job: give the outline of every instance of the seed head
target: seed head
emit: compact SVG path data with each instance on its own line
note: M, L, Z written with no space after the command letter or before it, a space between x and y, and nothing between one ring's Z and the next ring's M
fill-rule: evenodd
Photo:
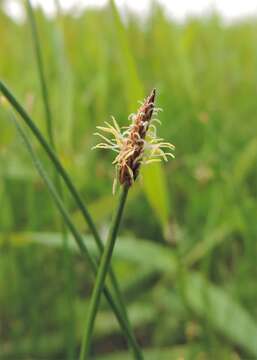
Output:
M157 90L153 89L149 96L141 104L136 114L131 114L129 117L132 123L121 132L121 130L114 117L112 117L113 125L106 122L107 127L98 126L97 128L102 131L113 135L113 138L110 139L99 133L94 134L102 138L105 142L98 144L94 148L110 149L118 153L113 162L116 166L116 176L114 180L114 190L118 178L120 184L130 187L138 177L140 166L151 162L161 161L160 157L167 161L167 156L175 157L173 154L162 149L174 150L175 146L167 142L163 142L163 139L157 137L154 122L160 123L159 119L153 118L161 109L155 107L154 103Z

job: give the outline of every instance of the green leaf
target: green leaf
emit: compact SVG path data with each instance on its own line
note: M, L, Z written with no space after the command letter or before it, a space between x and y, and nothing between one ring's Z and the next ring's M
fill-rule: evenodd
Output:
M57 91L58 101L58 118L56 118L58 127L58 135L56 138L61 146L63 152L70 154L72 153L72 141L74 121L73 116L74 85L74 81L72 71L66 52L65 44L65 40L63 35L62 22L62 18L59 16L57 20L54 24L52 31L52 39L54 46L54 51L56 63L56 68L58 72L58 87Z
M118 44L119 48L120 56L122 60L120 65L124 78L125 89L127 97L128 103L128 107L130 112L134 112L138 100L142 100L144 96L144 88L142 82L140 81L136 65L131 49L131 47L128 40L127 33L125 29L120 16L117 8L114 1L112 0L110 2L113 16L114 18L114 23L118 40Z
M240 347L253 356L257 358L257 324L246 310L239 304L228 294L223 290L207 282L204 278L197 274L186 277L184 292L185 296L189 306L198 316L208 321L212 325L214 329L222 334L236 345Z
M163 167L158 163L153 163L146 166L141 169L143 176L143 183L144 189L146 193L147 198L154 211L156 216L163 228L165 230L168 225L170 214L169 192Z
M177 266L176 258L171 249L165 246L154 243L146 240L129 238L125 237L118 238L114 251L113 259L130 262L143 267L149 267L153 270L166 272L165 271L173 272L176 270ZM44 245L51 246L62 246L62 238L60 233L13 233L8 235L9 241L18 246L23 246L31 242L37 242ZM84 241L91 254L96 255L99 253L91 236L83 236ZM77 250L77 247L74 242L71 235L69 235L67 240L70 249ZM7 235L0 234L0 245Z
M237 225L234 221L229 221L231 222L227 222L216 229L209 232L207 236L202 240L197 242L196 244L190 252L185 256L184 260L187 265L188 266L193 264L197 261L205 256L220 244L236 230L238 226Z

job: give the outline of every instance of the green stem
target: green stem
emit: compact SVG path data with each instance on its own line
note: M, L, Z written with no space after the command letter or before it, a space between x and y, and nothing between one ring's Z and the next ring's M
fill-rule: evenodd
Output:
M111 260L112 254L117 236L118 231L122 216L128 192L129 187L124 186L122 190L119 202L110 230L107 242L100 260L100 264L98 269L95 283L89 307L88 316L86 327L85 334L83 338L80 356L80 360L88 359L90 347L94 324L100 302L101 294L104 284L105 280Z
M24 109L4 84L4 83L0 81L0 90L9 102L14 108L21 117L37 139L41 145L58 172L62 178L69 191L76 203L90 229L101 254L103 251L103 245L100 237L93 221L78 192L72 182L68 174L63 167L55 153L49 145L42 134L33 121ZM136 346L132 346L135 355L136 354L141 351L136 343L132 329L128 319L125 306L122 300L118 285L113 272L110 269L110 276L112 281L112 285L116 295L118 302L118 310L113 309L116 314L121 312L122 317L126 323L126 330L129 334L130 337L134 339ZM109 297L110 303L114 303L109 292Z
M33 10L31 5L30 0L27 0L27 6L28 14L30 22L31 30L34 46L36 59L41 89L42 97L44 106L46 121L47 132L51 146L55 149L55 145L53 133L52 120L52 115L49 103L48 91L45 79L43 61L42 56L36 23L34 16Z
M33 9L30 0L27 0L27 10L31 31L37 68L43 103L45 112L46 126L49 142L53 149L56 150L53 131L53 125L52 114L49 99L47 84L45 75L43 59L40 44L36 20L35 18ZM65 270L67 274L67 297L68 307L70 310L70 326L67 333L67 348L70 355L69 358L73 358L74 344L74 316L73 301L72 274L71 259L67 239L67 230L63 222L61 222L60 225L62 236L63 245L64 253L64 260ZM54 178L56 187L60 196L63 201L64 199L64 195L60 175L56 172L54 172ZM59 213L58 216L59 221Z
M31 31L34 47L35 56L36 60L40 86L41 90L42 99L43 101L45 114L47 133L50 145L56 152L56 146L53 133L53 125L52 114L50 105L47 85L46 80L42 55L38 33L37 26L35 18L34 13L30 0L26 0L27 6L27 11L31 29ZM55 172L55 183L61 197L63 200L63 195L62 186L59 174Z
M76 203L90 229L98 247L101 254L104 248L100 237L93 221L88 211L80 197L68 174L63 167L55 153L49 145L33 121L23 108L4 84L0 80L0 90L25 122L37 139L43 148L54 165L58 173L59 173ZM113 272L111 271L110 275L113 282L113 288L117 294L118 285ZM125 307L122 301L120 301L119 306L123 309L124 313Z
M21 136L37 170L44 181L57 207L62 215L66 225L71 232L83 256L92 268L95 274L97 273L97 263L95 259L91 257L81 235L75 226L71 219L69 214L64 205L62 200L58 194L52 182L49 178L43 167L41 162L34 152L34 151L25 132L24 132L15 119L15 124L18 131ZM107 286L103 286L103 292L107 300L113 309L114 313L117 318L120 325L124 332L129 343L133 349L134 353L136 359L142 359L141 351L139 347L133 334L129 330L127 323L122 314L117 304L113 301L111 293Z
M94 223L87 209L81 199L68 174L63 167L55 153L50 146L33 121L16 99L4 84L0 80L0 90L9 102L19 114L26 124L30 129L37 139L43 148L54 165L57 171L60 175L64 181L68 189L73 197L84 217L97 243L100 243L102 248L102 243Z

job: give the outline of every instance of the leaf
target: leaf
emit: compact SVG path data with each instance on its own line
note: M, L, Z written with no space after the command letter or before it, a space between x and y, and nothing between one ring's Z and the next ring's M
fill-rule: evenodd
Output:
M251 354L257 357L257 345L256 341L257 335L257 325L246 310L222 289L209 283L197 274L186 276L184 286L184 294L189 307L201 318L208 320L216 331L220 333L235 344ZM114 259L118 260L127 261L144 267L149 267L158 271L168 272L175 274L178 267L176 259L172 251L167 247L144 240L125 238L119 238L116 245L114 253ZM50 246L61 246L62 242L61 235L57 233L22 233L18 234L11 234L10 239L17 244L25 244L31 241L36 242ZM96 249L92 237L88 236L83 238L91 252L96 253ZM69 237L70 246L73 244L71 237ZM3 242L3 235L0 239Z
M189 306L198 316L210 322L214 329L222 334L236 345L240 347L253 356L257 358L257 324L246 310L239 304L228 294L222 289L210 284L201 276L197 274L187 276L185 283L184 293Z
M138 73L134 59L128 39L127 34L116 6L114 0L110 1L113 16L114 18L114 24L116 29L116 33L118 38L118 43L120 56L122 60L120 64L121 69L125 78L125 90L127 95L129 111L131 112L135 111L135 106L138 100L142 100L144 96L144 89L142 84L139 78Z
M237 229L237 223L236 225L234 221L229 221L231 222L227 222L216 229L209 232L209 234L202 240L197 242L196 244L190 252L185 256L184 260L187 265L188 266L193 264L197 261L205 256L210 252L217 246L224 241L227 237L231 235L234 230Z
M165 174L163 168L160 164L156 163L152 163L142 168L144 190L145 190L147 198L154 211L156 216L163 228L165 230L168 225L170 216L169 193Z
M62 19L58 14L58 21L54 23L52 31L52 39L54 46L54 57L56 61L56 68L58 72L58 87L57 91L58 99L58 117L57 121L58 127L58 135L56 138L61 145L62 151L64 152L64 156L72 153L72 139L74 122L73 115L74 86L74 81L71 67L68 58L66 51L65 44L65 40L63 34L62 23Z
M166 272L165 271L174 272L177 266L176 263L176 259L171 249L165 246L154 243L150 241L139 239L135 239L124 237L119 237L116 243L113 256L113 259L124 261L128 261L141 266L149 267L153 270ZM29 232L25 233L13 233L8 235L8 240L18 246L23 246L31 242L37 242L44 245L51 246L62 246L62 238L60 233L38 233ZM91 254L97 255L98 252L92 237L90 236L83 236L84 241ZM67 241L70 249L77 250L77 248L70 234ZM0 243L5 240L7 235L0 233Z

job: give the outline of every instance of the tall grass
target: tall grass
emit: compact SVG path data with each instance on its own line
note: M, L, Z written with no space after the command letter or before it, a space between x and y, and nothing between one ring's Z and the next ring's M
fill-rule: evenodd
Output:
M101 252L102 248L99 245L100 239L92 218L88 212L72 182L54 152L47 143L40 131L36 126L33 121L4 84L0 81L0 91L25 122L44 149L55 166L57 172L63 179L67 187L75 199L85 218L91 229L99 249ZM72 233L82 253L84 253L93 270L96 272L97 268L97 265L91 257L78 232L69 217L68 213L64 209L63 211L64 206L61 198L59 198L57 192L48 178L45 174L42 167L33 154L31 145L30 144L21 128L16 125L18 130L25 142L26 147L30 153L40 175L44 180L55 201L58 208L64 218L66 224ZM115 280L113 283L113 287L116 291L117 300L118 306L112 299L112 297L107 291L106 296L121 325L130 344L134 350L135 354L139 353L140 351L132 332L126 313L126 309L122 304L122 300L119 296L119 291L117 291L117 284ZM112 279L115 279L112 272ZM140 358L137 354L136 358Z
M30 26L34 49L36 63L41 91L43 106L44 106L46 127L48 139L50 144L52 148L56 150L56 147L53 132L53 126L52 111L50 105L49 97L45 74L44 65L39 36L35 17L34 16L34 11L32 7L31 2L27 0L26 4L28 17ZM61 229L63 236L64 257L65 259L64 266L67 270L66 276L67 278L67 306L70 310L69 309L70 315L70 326L67 330L67 347L69 354L69 358L74 358L74 309L72 300L73 294L73 285L72 287L73 277L71 263L70 254L69 250L67 246L67 233L64 222L61 225ZM62 200L64 199L62 187L61 179L58 175L58 173L54 172L55 182L57 188Z
M158 105L163 108L161 134L176 144L176 161L160 169L150 168L129 196L122 233L114 253L114 266L137 338L146 349L146 359L174 358L182 356L191 358L205 352L206 357L225 358L237 355L242 358L256 357L256 234L256 159L257 155L256 126L256 19L227 25L216 15L203 19L189 19L183 26L174 23L156 6L150 18L145 21L130 15L123 24L113 4L100 11L90 10L77 17L61 14L58 21L46 18L40 9L35 10L45 68L45 78L51 98L56 148L66 172L70 174L83 202L84 198L101 234L105 234L113 208L111 186L114 174L110 167L111 156L90 151L95 141L92 137L95 128L112 114L125 126L127 114L134 110L146 91L156 85L160 93ZM0 297L0 345L2 358L33 357L68 358L67 334L69 329L68 305L63 296L67 274L60 259L61 233L55 218L55 211L44 184L37 175L4 110L0 109L0 177L1 224ZM46 138L44 109L42 105L38 76L28 23L18 25L0 11L0 76L19 97ZM104 299L96 323L93 345L94 358L129 359L116 322ZM84 329L83 322L93 281L86 273L90 268L78 255L68 235L73 267L74 341L78 350ZM92 257L96 258L98 253L80 210L68 195L64 204L72 222L80 234L84 233ZM41 146L30 136L32 145L48 174L52 175L52 169ZM106 354L119 350L118 355Z
M44 68L39 37L35 18L33 9L29 0L27 0L28 17L30 21L31 29L32 36L35 50L35 55L37 62L38 71L41 88L43 102L45 111L45 115L47 127L47 131L50 144L55 151L56 148L53 133L53 128L52 113L50 107L48 91L44 72ZM123 315L129 327L129 322L126 310L119 287L118 283L111 267L109 268L110 275L114 291L116 295L118 304ZM87 217L84 216L86 223L89 221L89 225L95 237L96 242L98 246L100 253L103 252L103 246L98 233L89 214L85 208L86 207L82 205L82 201L80 201L80 206L84 209L82 214L87 212ZM64 226L62 229L63 235L63 239L65 254L67 261L65 265L67 268L67 278L69 283L72 281L72 277L69 272L71 272L69 256L69 251L67 247L67 234ZM56 172L55 175L56 179L55 183L60 195L63 201L63 193L60 178ZM68 287L69 291L68 297L69 305L72 309L71 295L72 297L72 287L69 285ZM71 340L73 336L73 326L71 326L68 335L68 339L73 343ZM73 357L75 352L71 351L70 355ZM60 15L60 7L58 7L59 15ZM71 316L71 321L73 320Z

